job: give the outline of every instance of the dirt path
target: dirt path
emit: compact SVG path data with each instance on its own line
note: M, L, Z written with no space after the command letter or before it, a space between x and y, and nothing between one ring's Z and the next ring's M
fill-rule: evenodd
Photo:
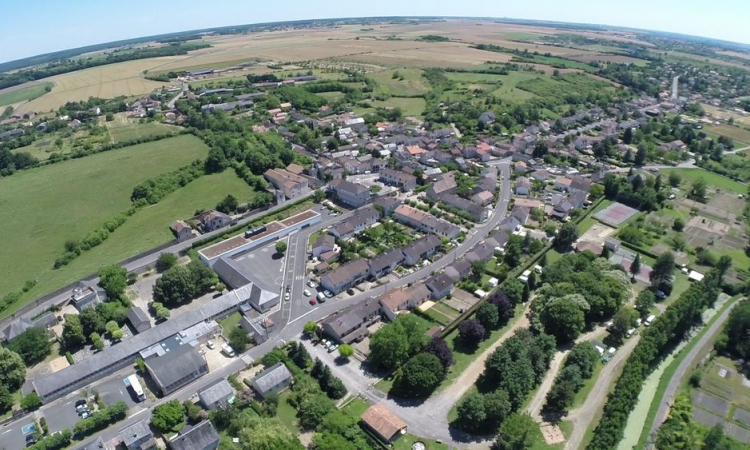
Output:
M640 339L640 335L636 335L630 339L622 346L618 349L613 358L609 361L601 372L593 388L582 405L568 414L568 418L573 424L573 430L566 443L565 450L575 450L580 447L587 429L606 401L608 392L612 384L615 380L615 376L620 374L626 360Z

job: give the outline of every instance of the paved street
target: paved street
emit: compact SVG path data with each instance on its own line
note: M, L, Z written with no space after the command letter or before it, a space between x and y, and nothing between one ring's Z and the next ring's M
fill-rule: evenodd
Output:
M452 251L435 262L425 267L384 286L343 299L334 298L323 304L310 306L305 298L301 293L304 288L306 251L307 242L311 234L330 225L334 221L342 220L350 216L351 212L335 216L326 214L322 218L322 222L296 233L289 237L284 285L291 284L292 294L288 311L283 313L288 322L271 335L269 340L248 350L244 355L258 360L277 345L298 338L306 321L318 321L334 313L368 298L376 297L391 289L397 288L416 282L445 267L461 257L484 239L505 217L510 198L510 186L509 159L493 162L499 166L502 178L500 198L489 221L475 227L465 240ZM238 357L232 362L152 404L139 404L130 409L128 418L100 434L105 440L115 437L119 430L140 420L150 418L150 408L173 399L183 401L195 395L199 391L242 369L246 364ZM6 425L5 435L0 434L0 448L15 449L22 438L19 428L30 421L28 417ZM107 395L117 397L117 384L122 382L122 374L118 373L93 384L89 389L98 390L100 386L105 388ZM79 396L76 392L41 408L42 414L62 412L66 403ZM92 437L89 441L94 441L99 434ZM282 302L282 308L286 307L286 302ZM154 261L159 255L152 255ZM139 261L149 260L149 256Z

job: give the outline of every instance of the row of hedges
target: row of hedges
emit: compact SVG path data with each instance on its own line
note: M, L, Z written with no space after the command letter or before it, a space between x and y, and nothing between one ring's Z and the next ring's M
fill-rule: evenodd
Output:
M103 429L107 428L108 426L126 418L128 408L125 402L120 401L104 409L94 412L91 416L76 423L73 429L74 435L76 439L81 439Z
M628 359L621 375L617 381L614 391L610 393L600 421L594 432L594 437L588 448L593 450L614 448L622 438L628 418L636 404L644 382L647 377L671 348L685 338L691 328L701 323L703 311L714 303L720 291L722 273L718 270L712 270L705 277L703 281L695 283L661 315L655 319L651 326L643 331L641 339Z
M61 431L61 432L46 436L39 440L38 442L27 448L30 450L58 450L63 449L69 446L71 442L72 434L68 428Z

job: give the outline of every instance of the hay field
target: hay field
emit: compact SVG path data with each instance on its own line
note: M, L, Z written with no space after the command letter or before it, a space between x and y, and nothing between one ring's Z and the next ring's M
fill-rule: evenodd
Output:
M140 73L162 62L157 59L147 59L100 66L51 77L43 80L54 83L52 91L38 98L25 103L18 108L19 113L29 111L44 112L56 109L69 101L85 100L92 96L106 98L112 98L120 95L133 96L146 94L166 84L141 78Z
M43 294L85 274L79 272L62 279L60 274L68 269L52 270L54 261L61 253L67 239L80 239L106 221L129 207L132 188L142 181L207 156L208 147L192 134L97 154L24 171L0 180L0 204L8 212L0 223L0 234L3 238L2 257L0 261L0 297L23 286L24 281L38 279L39 285L33 290L37 294ZM117 240L118 229L109 239Z

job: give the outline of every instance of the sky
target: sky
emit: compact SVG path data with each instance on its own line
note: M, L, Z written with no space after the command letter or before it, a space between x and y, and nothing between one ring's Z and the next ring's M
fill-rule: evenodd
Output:
M239 0L140 0L114 1L69 0L65 1L41 0L28 1L4 0L0 9L0 62L93 44L187 30L254 23L322 18L383 16L471 16L516 18L613 25L697 35L750 44L750 0L624 0L620 1L606 0L396 0L361 1L351 0L285 0L281 1Z

